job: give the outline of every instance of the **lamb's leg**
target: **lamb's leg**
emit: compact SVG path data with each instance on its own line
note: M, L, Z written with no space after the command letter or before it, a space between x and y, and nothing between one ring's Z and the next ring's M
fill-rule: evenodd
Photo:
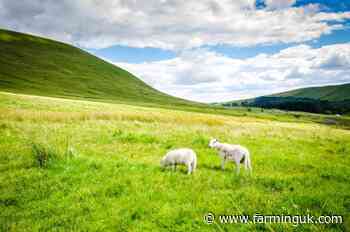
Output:
M237 161L235 161L236 165L236 174L238 175L240 172L240 161L235 160Z
M225 167L225 163L226 159L224 157L222 160L221 167L223 171Z
M187 164L188 172L188 174L189 176L192 172L192 164L190 163Z
M174 172L175 170L176 172L176 164L175 162L172 166Z
M194 161L191 163L192 173L196 170L196 161Z

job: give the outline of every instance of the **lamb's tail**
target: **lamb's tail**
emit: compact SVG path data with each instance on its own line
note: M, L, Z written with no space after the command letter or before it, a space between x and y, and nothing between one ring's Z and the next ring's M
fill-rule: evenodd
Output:
M252 168L251 164L250 153L248 153L250 152L246 153L246 156L244 160L245 169L249 169L250 171L251 172L252 172Z

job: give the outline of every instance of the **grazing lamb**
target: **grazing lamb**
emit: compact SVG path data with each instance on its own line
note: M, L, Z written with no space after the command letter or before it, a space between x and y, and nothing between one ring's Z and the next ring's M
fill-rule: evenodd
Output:
M180 148L182 149L177 149L169 151L162 159L160 163L162 167L165 167L170 165L174 168L172 169L175 170L177 164L181 164L186 165L188 170L188 174L190 174L194 172L196 168L197 160L196 154L192 149L184 148Z
M224 168L226 160L227 161L231 161L236 163L236 171L238 175L240 171L240 163L244 162L245 170L249 169L250 173L252 170L250 156L248 149L242 146L238 145L233 145L224 143L220 143L217 139L211 139L209 143L209 147L212 148L216 148L219 152L219 154L222 159L222 163L221 166L223 170Z

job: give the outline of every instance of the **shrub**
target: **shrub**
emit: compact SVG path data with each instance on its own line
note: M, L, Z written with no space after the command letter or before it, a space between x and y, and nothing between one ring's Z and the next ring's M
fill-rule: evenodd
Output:
M50 147L46 147L40 144L33 143L32 146L32 154L35 162L38 167L43 168L47 168L50 164L53 161L58 159L58 155L56 151L52 148Z

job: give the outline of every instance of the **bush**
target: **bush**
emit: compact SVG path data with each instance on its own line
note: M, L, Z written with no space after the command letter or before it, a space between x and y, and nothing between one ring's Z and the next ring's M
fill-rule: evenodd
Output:
M53 149L49 147L46 147L40 144L33 143L32 146L32 152L34 160L37 166L41 168L47 168L50 164L53 161L58 159L58 155L56 151Z

